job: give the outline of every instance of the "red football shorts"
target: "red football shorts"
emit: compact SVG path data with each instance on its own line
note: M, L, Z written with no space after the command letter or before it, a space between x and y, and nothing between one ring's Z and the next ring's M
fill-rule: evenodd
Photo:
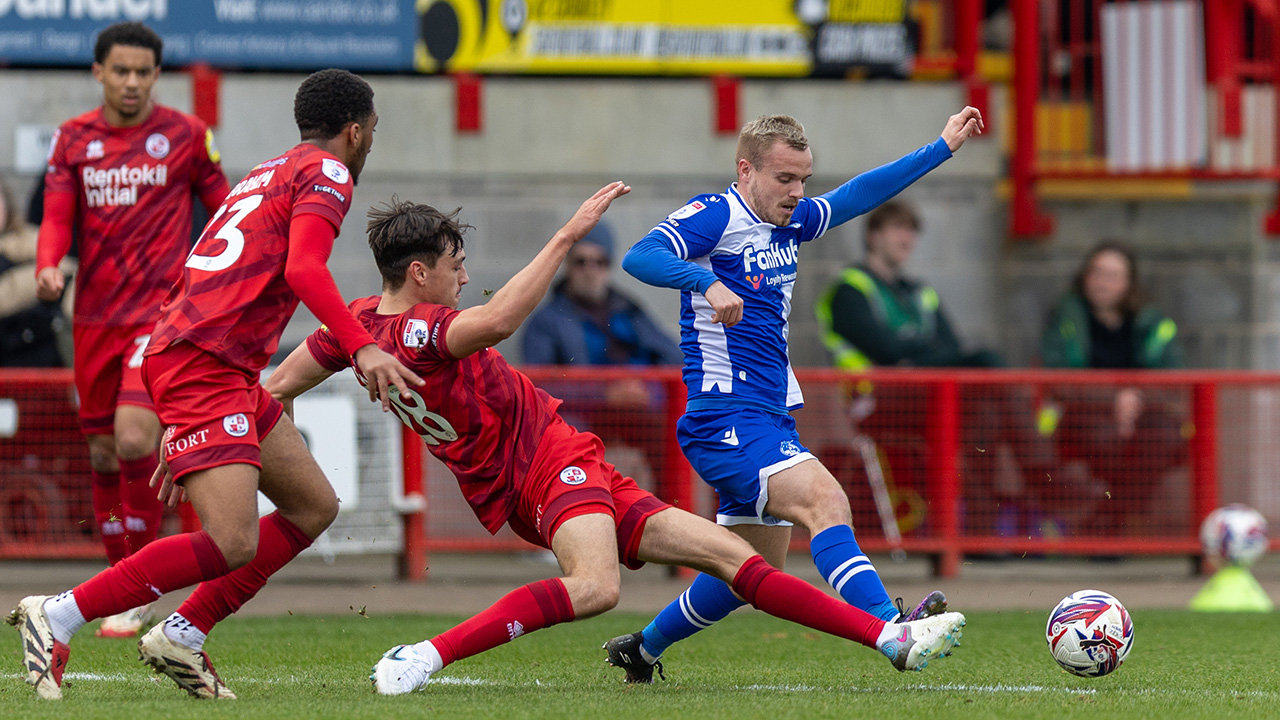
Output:
M546 432L529 468L524 491L508 524L522 539L549 549L556 532L565 521L585 514L602 513L614 517L619 559L626 567L635 570L645 565L636 556L647 518L670 506L636 484L633 479L623 476L604 459L604 444L593 434L578 431L557 416Z
M155 402L157 415L166 430L161 449L176 480L189 473L224 465L242 463L260 467L260 442L274 427L283 412L283 405L261 386L256 376L229 365L191 343L180 341L143 360L142 376Z
M117 326L75 324L73 328L74 350L74 380L79 399L79 417L82 430L87 435L109 435L114 433L114 416L118 405L133 405L153 410L153 404L141 379L142 354L148 343L152 325Z

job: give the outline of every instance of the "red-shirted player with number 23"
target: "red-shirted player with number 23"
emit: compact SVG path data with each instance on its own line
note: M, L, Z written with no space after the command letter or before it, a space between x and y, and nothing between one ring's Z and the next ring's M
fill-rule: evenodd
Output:
M89 445L92 481L91 496L94 518L112 566L156 538L163 508L147 485L156 467L160 425L140 376L142 356L165 295L177 280L190 247L193 192L211 214L229 192L211 132L203 121L152 101L151 92L159 76L163 43L155 32L139 22L111 24L97 35L92 71L103 88L103 105L61 124L51 148L46 175L45 210L38 244L37 289L42 300L58 299L66 279L58 265L78 235L80 259L74 315L74 368L81 426ZM97 634L110 637L133 637L151 616L150 603L104 619Z
M196 697L233 699L201 648L211 627L257 593L269 576L308 546L333 521L338 509L336 496L282 406L257 381L300 299L322 321L370 382L369 393L389 410L392 384L403 394L424 381L382 350L346 308L326 264L372 142L377 119L371 87L345 70L324 70L309 76L300 86L293 105L302 142L280 157L261 164L231 189L184 264L182 277L166 300L144 357L142 374L165 430L162 463L152 481L178 482L202 521L202 531L162 538L69 591L53 597L34 596L23 599L9 619L22 632L27 680L42 698L59 699L72 634L86 622L152 600L169 591L202 582L177 611L139 639L140 658ZM256 496L260 489L278 508L259 520Z

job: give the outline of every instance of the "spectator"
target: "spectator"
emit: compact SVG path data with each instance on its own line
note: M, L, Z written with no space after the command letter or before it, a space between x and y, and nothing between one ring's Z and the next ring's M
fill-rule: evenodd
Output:
M907 276L904 270L917 244L921 223L915 210L905 202L891 199L867 215L864 262L849 267L819 299L815 309L827 345L837 367L858 371L874 366L951 367L1003 367L1006 363L998 353L988 349L964 350L943 308L938 292L924 281ZM967 522L971 530L1020 535L1024 518L1039 526L1038 509L1023 517L1019 502L1026 480L1045 477L1054 465L1053 447L1037 432L1030 393L1019 388L973 388L961 395L965 446L964 461L978 483L966 489ZM865 393L854 399L854 417L861 429L874 436L879 425L892 421L894 430L923 434L924 396L914 388L877 388L875 399ZM1002 459L1016 465L1022 477L998 479ZM913 428L902 428L904 418L918 419ZM876 403L893 409L875 414Z
M1061 417L1056 424L1046 422L1046 429L1054 429L1062 454L1088 462L1094 474L1107 484L1096 520L1100 530L1125 528L1135 515L1146 510L1146 499L1158 493L1162 474L1183 461L1185 446L1181 424L1167 399L1132 386L1117 387L1077 387L1060 390ZM1167 369L1185 366L1182 350L1176 339L1177 325L1157 309L1145 304L1134 253L1122 243L1108 240L1097 244L1086 256L1067 293L1057 302L1042 336L1042 360L1045 367L1115 369Z
M40 301L36 295L35 265L37 242L37 229L26 223L8 186L0 180L0 367L57 367L65 364L58 348L58 335L67 329L71 300L70 290L61 301ZM65 259L62 270L69 274L74 272L75 262Z
M554 288L550 301L534 314L523 338L523 361L528 364L651 365L678 365L683 360L679 348L654 322L635 301L616 290L610 283L614 241L609 228L603 224L598 226L570 251L566 262L567 270L563 278Z

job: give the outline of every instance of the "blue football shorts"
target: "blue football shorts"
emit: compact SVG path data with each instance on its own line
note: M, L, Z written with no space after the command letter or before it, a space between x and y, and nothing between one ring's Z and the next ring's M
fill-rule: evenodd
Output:
M698 475L716 491L720 500L716 521L721 525L753 524L771 526L791 526L789 522L768 515L764 510L768 500L768 481L771 476L814 457L799 440L794 419L789 415L781 415L748 408L716 409L689 411L677 423L677 439L685 455Z

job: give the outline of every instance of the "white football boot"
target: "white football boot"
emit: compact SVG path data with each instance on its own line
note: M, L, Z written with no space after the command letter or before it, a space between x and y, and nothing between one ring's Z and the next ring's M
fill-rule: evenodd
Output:
M410 645L399 645L386 652L373 668L370 679L378 693L385 695L400 695L424 688L428 682L432 673L429 660Z
M931 659L949 656L954 647L959 645L966 619L962 613L950 612L922 619L891 625L895 634L878 645L878 649L888 658L899 671L923 671Z

